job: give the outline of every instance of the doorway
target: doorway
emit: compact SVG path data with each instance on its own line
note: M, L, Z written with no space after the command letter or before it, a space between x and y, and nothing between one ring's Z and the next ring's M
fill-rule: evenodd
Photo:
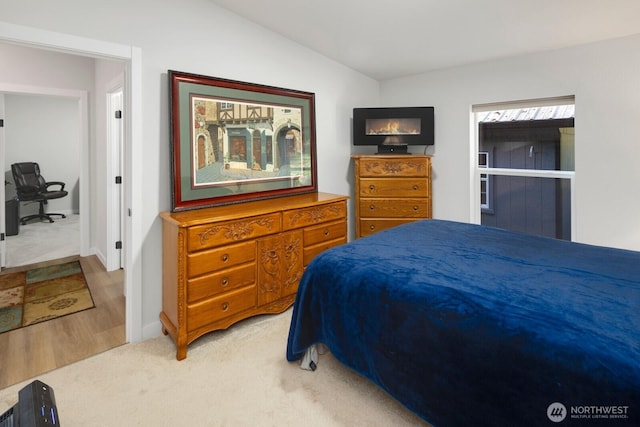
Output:
M102 58L122 61L125 65L125 80L124 101L126 114L124 118L125 137L124 174L128 179L123 180L123 186L126 214L125 219L123 245L125 259L124 284L126 291L126 341L133 342L142 340L142 270L140 256L142 245L142 231L141 220L143 209L142 205L143 201L141 185L142 155L142 93L142 73L141 50L134 46L116 44L34 28L4 23L0 28L0 42L7 42L93 58ZM83 161L89 162L89 150L85 149L82 154ZM88 123L88 117L84 117L83 123ZM80 200L88 200L87 196Z
M79 199L79 186L82 178L81 141L87 141L83 131L89 127L81 121L85 116L87 93L76 90L64 90L0 83L0 100L3 104L4 125L0 131L0 162L5 168L5 185L0 187L0 192L3 200L15 200L15 212L0 209L1 225L6 229L6 218L15 216L15 229L5 233L0 244L2 255L2 267L13 267L87 252L87 235L89 227L80 220L79 213L84 207ZM38 212L38 203L18 202L14 199L16 192L10 165L14 162L37 161L43 174L49 181L59 181L64 183L68 196L48 203L47 211L63 213L66 219L56 218L55 224L33 221L21 226L17 218ZM43 244L37 244L41 237Z
M50 369L60 367L97 353L108 350L126 342L126 318L123 314L126 304L123 287L123 271L106 272L103 263L94 255L90 256L89 239L87 235L79 233L80 228L90 229L91 216L86 207L90 205L91 193L84 192L80 198L80 187L89 187L87 183L92 167L89 161L81 160L83 156L90 152L88 138L83 136L83 130L88 129L87 94L83 92L56 93L36 94L41 89L37 87L27 93L14 91L4 98L16 98L6 104L7 109L14 108L15 114L6 113L7 120L6 127L10 147L7 151L17 160L25 156L38 161L45 177L66 182L67 196L74 213L63 212L67 214L65 219L56 218L54 223L33 221L19 228L18 240L28 239L32 231L37 230L33 247L42 248L53 243L57 250L45 254L47 258L34 258L18 267L8 269L2 273L11 274L23 270L26 266L37 267L53 265L49 260L57 263L71 258L61 252L62 247L75 239L75 255L80 255L80 247L84 246L80 260L96 308L73 316L66 316L62 322L51 323L45 322L35 328L23 328L0 335L1 347L8 349L26 345L33 350L33 355L56 355L48 359L6 350L2 361L12 369L5 369L0 377L0 384L9 385ZM74 216L76 221L82 220L86 227L79 227L75 235L68 230L69 222ZM25 128L24 137L16 138L21 129L16 133L9 132L11 126ZM31 122L44 116L49 116L37 126ZM51 201L48 211L60 212ZM38 335L53 337L50 342L40 339ZM11 242L10 249L19 248ZM22 86L18 90L23 91L28 90ZM8 158L3 165L12 161ZM32 140L25 143L25 137Z

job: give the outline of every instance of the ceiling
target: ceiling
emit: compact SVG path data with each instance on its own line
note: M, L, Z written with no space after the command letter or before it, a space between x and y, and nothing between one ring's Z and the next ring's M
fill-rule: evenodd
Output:
M422 73L427 71L582 44L640 33L640 1L636 0L482 0L268 0L208 0L247 19L377 80L383 80Z

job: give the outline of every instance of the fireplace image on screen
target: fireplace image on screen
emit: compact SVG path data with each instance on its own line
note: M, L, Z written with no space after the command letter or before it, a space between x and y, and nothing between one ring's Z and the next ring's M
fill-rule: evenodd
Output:
M390 107L388 108L353 108L353 145L367 145L378 146L378 153L408 153L408 145L434 145L434 107Z
M386 118L382 119L366 119L366 129L365 131L366 135L385 135L389 136L396 135L419 135L421 132L421 121L417 118Z

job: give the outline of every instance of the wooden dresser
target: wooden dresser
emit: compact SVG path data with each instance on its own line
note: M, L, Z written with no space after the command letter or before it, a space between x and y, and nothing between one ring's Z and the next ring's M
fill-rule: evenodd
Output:
M208 332L227 328L237 321L259 314L283 312L293 304L299 281L305 267L314 256L327 249L347 242L347 197L323 193L306 194L175 213L166 212L160 213L163 223L163 309L160 315L164 335L169 334L177 345L177 360L185 359L188 344Z
M355 212L356 238L363 237L388 228L412 221L432 217L431 170L431 157L426 155L354 155L355 189Z

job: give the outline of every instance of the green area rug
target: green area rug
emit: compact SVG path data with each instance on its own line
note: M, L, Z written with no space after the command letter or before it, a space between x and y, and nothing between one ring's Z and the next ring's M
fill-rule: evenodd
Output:
M9 273L0 275L0 333L31 325L95 307L92 297L79 261L72 261L65 263L13 273Z

